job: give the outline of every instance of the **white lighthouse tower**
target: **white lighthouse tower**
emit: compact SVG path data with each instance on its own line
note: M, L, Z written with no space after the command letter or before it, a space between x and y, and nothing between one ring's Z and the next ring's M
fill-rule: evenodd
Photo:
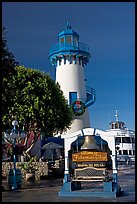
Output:
M81 129L90 127L90 124L88 111L87 107L88 107L94 103L95 99L95 90L91 88L86 86L85 81L84 70L84 66L88 63L91 56L88 46L86 44L79 42L79 37L78 33L72 30L71 26L67 23L66 29L58 34L58 43L52 46L50 50L49 57L51 64L56 67L56 82L58 82L62 91L63 91L64 95L68 102L68 105L73 108L72 109L74 112L74 120L69 130L63 134L70 134L75 132Z

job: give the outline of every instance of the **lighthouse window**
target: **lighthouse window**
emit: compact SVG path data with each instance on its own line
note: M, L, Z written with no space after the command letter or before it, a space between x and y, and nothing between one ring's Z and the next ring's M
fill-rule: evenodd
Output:
M66 36L66 43L71 43L72 39L71 41L71 36Z
M61 38L60 39L60 43L64 43L64 37L63 37Z
M75 36L73 39L74 45L77 45L77 38Z

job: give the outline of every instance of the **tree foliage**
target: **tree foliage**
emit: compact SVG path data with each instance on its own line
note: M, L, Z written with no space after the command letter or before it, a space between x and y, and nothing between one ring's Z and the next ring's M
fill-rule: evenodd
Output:
M8 118L8 108L9 106L13 106L12 99L14 96L14 88L15 87L11 86L14 74L15 75L16 75L16 71L15 66L19 65L19 63L15 61L15 58L13 54L8 49L6 37L6 30L4 27L2 30L2 64L1 68L2 86L2 116L7 116Z
M21 128L25 124L25 130L28 132L27 139L28 141L33 131L33 141L29 148L30 149L34 144L36 142L40 132L44 131L46 135L51 136L56 133L61 133L67 129L71 124L73 118L73 114L72 110L68 107L67 102L60 88L59 84L56 84L54 80L47 74L39 70L31 68L27 68L23 66L19 66L15 59L14 55L8 50L6 37L5 36L5 29L3 29L2 44L2 130L10 129L14 127L12 127L12 122L15 116Z
M17 119L20 125L24 123L28 126L30 123L34 124L36 123L38 127L45 131L47 133L51 135L56 132L61 132L68 128L71 122L72 118L72 113L67 104L67 102L58 84L55 84L54 80L51 79L49 75L36 69L26 68L23 66L18 66L14 69L16 69L17 74L13 76L13 80L11 86L16 87L14 91L14 96L13 100L14 106L10 107L9 111L9 115L17 115ZM7 118L3 118L3 121L6 125Z
M30 68L26 68L23 66L16 66L19 64L15 60L14 55L8 50L6 36L5 38L6 31L4 27L2 34L2 95L2 115L3 129L9 128L13 118L11 117L15 114L20 125L24 125L22 124L25 123L27 128L29 127L30 123L37 123L37 127L38 127L45 131L49 134L52 134L56 132L61 132L67 129L71 123L72 119L72 113L67 104L67 102L64 97L59 85L55 84L54 80L51 79L49 75L39 70L34 69Z

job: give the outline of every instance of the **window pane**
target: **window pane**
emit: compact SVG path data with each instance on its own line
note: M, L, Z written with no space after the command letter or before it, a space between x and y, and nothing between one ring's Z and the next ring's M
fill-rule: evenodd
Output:
M71 36L66 36L66 43L71 43Z
M135 144L135 138L131 138L133 144L134 142Z
M115 138L116 144L118 143L121 143L121 137L117 137Z
M74 44L75 45L77 45L77 38L75 37L73 38Z
M128 155L128 151L127 150L123 150L123 155Z
M121 150L119 150L119 155L121 155Z
M119 124L117 123L115 123L115 129L118 129L119 128Z
M60 38L60 43L63 43L64 41L64 37Z
M131 150L129 150L129 155L132 155Z
M125 143L131 143L130 138L131 137L122 137L122 142Z

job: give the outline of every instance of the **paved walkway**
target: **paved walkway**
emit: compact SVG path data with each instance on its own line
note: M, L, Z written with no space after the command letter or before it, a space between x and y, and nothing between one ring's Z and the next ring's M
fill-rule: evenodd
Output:
M58 179L42 180L38 182L34 183L23 183L21 189L16 191L6 191L2 192L2 202L135 202L135 169L126 169L122 170L118 170L119 180L119 184L121 187L123 193L120 197L112 198L106 198L86 197L88 198L82 197L59 197L58 194L59 190L61 189L63 180L62 179ZM7 181L2 181L3 185L7 186Z

